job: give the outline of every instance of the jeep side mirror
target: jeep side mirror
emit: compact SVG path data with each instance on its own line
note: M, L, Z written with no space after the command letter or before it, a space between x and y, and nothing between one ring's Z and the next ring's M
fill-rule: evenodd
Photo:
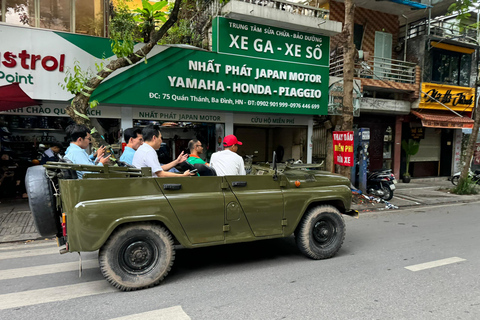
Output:
M274 171L273 180L276 181L278 180L277 169L277 164L276 153L277 152L273 151L273 169Z

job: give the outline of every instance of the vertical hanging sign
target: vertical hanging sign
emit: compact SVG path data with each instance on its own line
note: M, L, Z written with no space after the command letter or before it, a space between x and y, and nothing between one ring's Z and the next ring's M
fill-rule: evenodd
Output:
M354 166L354 136L353 131L334 131L333 134L334 159L334 163L338 165L345 166Z

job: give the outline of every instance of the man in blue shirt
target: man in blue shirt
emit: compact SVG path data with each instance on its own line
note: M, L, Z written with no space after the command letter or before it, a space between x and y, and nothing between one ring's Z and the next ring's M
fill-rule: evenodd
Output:
M133 159L135 152L143 143L143 137L142 132L140 128L129 128L124 131L124 139L127 144L119 160L132 165Z
M70 146L66 149L65 157L71 161L75 164L94 165L100 165L102 166L110 161L108 156L104 157L105 150L104 146L100 147L95 153L89 156L84 149L87 149L91 142L91 135L87 127L83 125L79 125L75 124L67 128L71 141ZM76 171L79 179L83 178L84 171Z
M50 148L43 152L40 162L41 165L45 164L50 161L54 162L58 162L59 160L58 153L61 151L62 147L61 143L58 142L54 142L50 144Z

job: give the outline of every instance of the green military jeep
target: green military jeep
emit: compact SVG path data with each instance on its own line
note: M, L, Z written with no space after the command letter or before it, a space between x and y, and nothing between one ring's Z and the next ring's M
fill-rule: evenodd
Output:
M32 167L27 171L26 182L32 214L38 231L43 236L56 236L62 253L99 250L99 265L104 276L113 286L125 291L147 288L159 284L172 267L175 255L174 245L192 248L284 237L294 235L300 251L312 259L323 259L333 257L341 247L345 237L345 225L342 214L356 215L350 210L351 193L349 180L341 176L318 170L310 166L287 166L281 169L253 165L251 174L244 176L200 176L165 178L152 178L150 168L106 167L53 163ZM72 170L90 171L81 180L71 178L77 175Z

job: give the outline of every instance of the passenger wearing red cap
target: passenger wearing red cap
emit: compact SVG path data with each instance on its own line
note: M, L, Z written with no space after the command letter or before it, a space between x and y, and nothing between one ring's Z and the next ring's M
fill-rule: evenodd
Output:
M237 154L238 146L243 144L233 135L226 135L223 140L223 145L225 150L214 153L211 157L210 163L211 167L215 169L217 176L234 175L246 175L243 158Z

